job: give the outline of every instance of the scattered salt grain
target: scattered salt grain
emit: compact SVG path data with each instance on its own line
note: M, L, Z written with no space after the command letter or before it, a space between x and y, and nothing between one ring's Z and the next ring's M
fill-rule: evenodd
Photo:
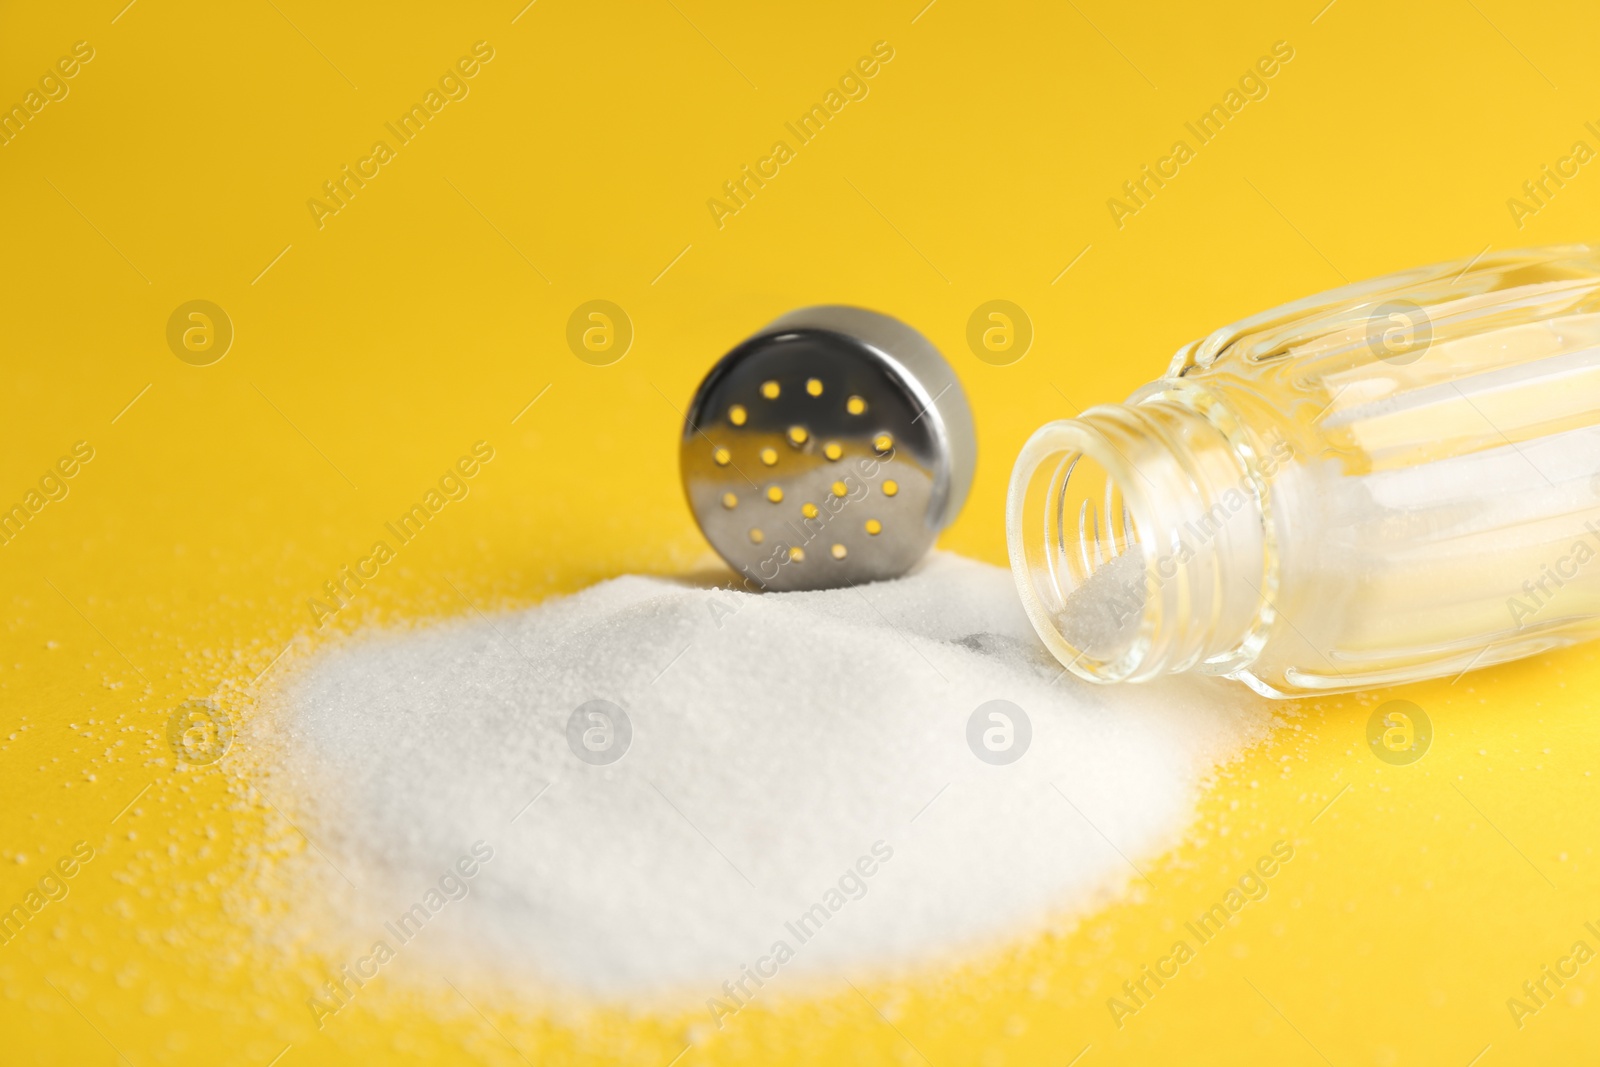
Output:
M263 783L313 840L300 905L357 943L371 944L479 839L494 849L466 890L403 950L608 1001L684 995L697 1005L784 943L783 982L826 982L957 960L1066 923L1142 879L1137 870L1180 839L1208 772L1266 733L1272 712L1237 683L1194 678L1141 686L1092 687L1065 673L1036 640L1004 569L938 554L901 580L833 591L758 595L627 575L517 613L360 637L309 662L273 700L278 760ZM596 699L621 707L632 730L625 754L610 764L581 759L568 733L574 710ZM1023 709L1032 738L1020 760L989 762L968 723L979 706L999 699ZM1013 722L1014 745L1029 731Z

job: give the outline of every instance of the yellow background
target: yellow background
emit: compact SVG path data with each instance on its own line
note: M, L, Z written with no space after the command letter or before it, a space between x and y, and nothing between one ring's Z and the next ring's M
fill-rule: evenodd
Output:
M1003 494L1011 458L1034 427L1154 378L1178 344L1247 313L1354 278L1500 247L1585 239L1600 219L1600 173L1591 163L1519 230L1505 202L1600 120L1594 6L1469 0L1163 6L1104 2L763 5L686 0L370 5L358 12L295 0L5 4L0 20L0 102L15 102L79 39L96 55L0 156L4 222L0 498L9 507L78 439L97 455L0 555L0 900L7 907L78 839L98 855L0 956L0 1058L9 1063L112 1063L296 1064L428 1060L669 1063L697 1017L550 1019L513 1004L470 1012L427 975L373 988L316 1032L301 972L268 970L222 903L267 842L299 844L230 758L203 770L174 771L163 730L178 702L209 695L248 718L255 678L296 634L312 634L306 601L478 438L498 457L333 627L519 605L629 570L677 572L705 558L675 475L679 412L712 359L782 311L816 302L857 302L914 323L948 354L969 390L982 438L978 480L944 547L1003 564ZM749 1009L679 1065L740 1062L1484 1064L1575 1062L1598 1051L1595 962L1519 1031L1504 1002L1600 921L1597 651L1581 648L1460 679L1303 705L1274 739L1224 774L1182 849L1147 868L1154 883L1069 934L1018 945L955 972ZM1298 848L1270 891L1119 1031L1104 1001L1280 836ZM496 49L470 88L319 231L306 204L479 39ZM869 88L720 231L705 204L880 39L896 50ZM1280 39L1295 55L1217 139L1119 231L1105 204ZM1426 708L1438 737L1420 764L1390 768L1366 751L1367 714L1395 695ZM990 367L966 348L967 315L997 297L1026 308L1037 336L1020 363ZM566 317L594 297L625 307L637 334L625 359L595 368L567 350ZM215 366L186 366L166 346L167 316L197 297L225 308L237 338Z

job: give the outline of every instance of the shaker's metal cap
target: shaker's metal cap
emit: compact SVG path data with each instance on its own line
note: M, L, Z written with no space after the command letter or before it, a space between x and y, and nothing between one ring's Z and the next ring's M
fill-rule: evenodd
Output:
M976 439L970 407L954 372L935 347L917 331L890 316L848 306L820 306L789 312L723 356L702 381L687 413L680 446L680 468L689 504L708 541L751 589L802 590L841 586L899 576L920 559L965 503L975 469Z

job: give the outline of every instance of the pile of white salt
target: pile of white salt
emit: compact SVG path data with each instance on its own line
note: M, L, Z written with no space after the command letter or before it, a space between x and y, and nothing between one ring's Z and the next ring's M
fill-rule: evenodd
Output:
M430 920L403 952L610 1001L684 995L697 1005L752 969L783 982L860 979L982 952L1068 921L1139 880L1139 867L1179 840L1206 774L1267 731L1269 708L1235 683L1192 679L1145 686L1092 687L1065 673L1036 640L1004 569L938 554L901 580L824 592L754 595L629 575L521 612L365 637L326 653L299 673L278 701L279 763L265 780L321 851L306 862L339 870L340 894L316 900L358 947L388 935L393 920L421 901ZM480 840L492 852L452 900L430 892ZM973 712L993 700L1022 709L999 721ZM600 720L575 709L623 709Z

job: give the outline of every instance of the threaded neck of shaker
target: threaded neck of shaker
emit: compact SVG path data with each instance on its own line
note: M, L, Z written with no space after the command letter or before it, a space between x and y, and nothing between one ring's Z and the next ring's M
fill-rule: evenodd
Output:
M1034 625L1056 656L1081 676L1096 681L1142 680L1199 667L1216 673L1238 668L1251 652L1248 640L1263 614L1268 532L1260 485L1227 436L1206 413L1168 395L1134 404L1104 405L1040 429L1025 446L1014 469L1008 500L1008 545L1017 586Z

